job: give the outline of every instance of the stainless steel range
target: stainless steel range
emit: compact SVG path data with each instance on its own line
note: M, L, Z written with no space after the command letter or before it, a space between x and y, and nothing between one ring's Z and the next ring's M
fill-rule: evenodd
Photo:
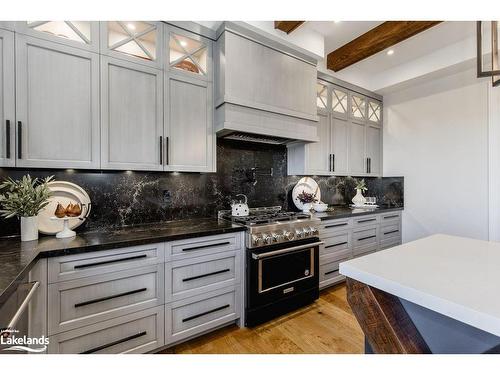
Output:
M219 211L219 218L246 226L246 284L245 325L250 326L257 325L282 314L313 302L319 295L319 271L318 266L320 241L318 237L320 220L315 218L308 214L292 212L282 212L280 206L273 207L250 209L249 216L231 216L231 211Z

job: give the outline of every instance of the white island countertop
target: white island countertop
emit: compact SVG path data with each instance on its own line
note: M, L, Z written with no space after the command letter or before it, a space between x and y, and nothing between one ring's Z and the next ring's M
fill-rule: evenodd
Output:
M500 337L500 243L472 239L438 234L345 262L340 264L340 273L348 277L472 326Z

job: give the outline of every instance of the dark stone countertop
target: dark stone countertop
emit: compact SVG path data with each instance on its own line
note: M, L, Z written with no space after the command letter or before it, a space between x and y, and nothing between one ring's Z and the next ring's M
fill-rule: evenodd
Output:
M322 220L329 220L345 218L366 215L383 213L393 211L402 211L405 207L386 206L382 206L378 208L371 208L367 209L363 208L354 209L348 206L334 206L333 211L329 211L320 213L314 213L314 216Z
M0 304L5 300L29 271L37 259L41 258L95 251L160 242L242 231L246 229L242 226L233 224L229 222L211 218L181 220L144 225L105 229L99 231L78 233L76 237L65 239L58 239L53 236L41 236L38 241L21 242L19 237L0 238Z

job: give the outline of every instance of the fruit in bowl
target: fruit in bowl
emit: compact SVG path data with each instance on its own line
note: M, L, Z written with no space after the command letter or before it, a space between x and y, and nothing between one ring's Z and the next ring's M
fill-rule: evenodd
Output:
M314 211L319 212L325 212L328 208L328 204L321 202L317 202L319 203L314 203L313 206Z

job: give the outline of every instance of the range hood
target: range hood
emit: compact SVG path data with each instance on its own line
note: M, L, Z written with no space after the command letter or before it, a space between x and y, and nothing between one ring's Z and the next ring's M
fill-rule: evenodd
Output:
M316 57L303 50L247 24L230 22L226 22L218 29L214 55L215 83L215 128L217 136L244 141L274 144L285 144L293 142L318 142L317 129L318 120L316 99L317 65Z

